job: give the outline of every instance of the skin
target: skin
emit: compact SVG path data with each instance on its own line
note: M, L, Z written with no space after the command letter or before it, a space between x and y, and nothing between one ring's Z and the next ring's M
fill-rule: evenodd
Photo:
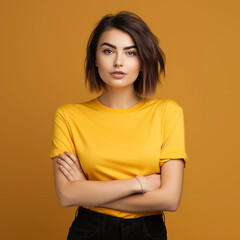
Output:
M146 193L141 193L141 187L139 183L136 179L130 179L107 181L90 181L86 179L81 167L79 160L76 156L66 151L65 154L61 154L57 157L53 158L55 181L58 196L63 206L99 206L129 212L173 211L176 211L179 205L182 193L184 170L184 161L181 159L173 159L163 164L161 168L161 174L154 174L146 176L138 176ZM135 95L133 85L141 69L141 63L136 48L124 49L135 45L131 35L117 29L112 29L101 34L96 53L96 63L101 79L105 82L106 87L99 99L104 105L114 108L128 108L136 104L141 98ZM114 70L118 70L128 73L125 77L121 79L113 78L111 74ZM101 45L105 43L115 46Z
M99 99L103 104L109 107L116 108L127 108L134 105L141 100L141 97L135 95L134 92L133 82L137 79L139 72L141 69L141 63L138 54L137 48L133 48L125 49L127 47L136 46L131 36L124 32L117 29L112 29L102 33L102 34L99 40L97 49L96 54L96 60L95 64L98 68L98 71L101 78L105 83L106 87L101 95ZM126 73L125 77L121 79L117 79L112 77L111 73L117 70L122 71ZM108 45L101 45L105 43L110 44L116 47L116 49Z
M162 169L160 177L160 185L156 185L152 191L149 191L143 194L133 194L126 197L122 198L99 205L101 207L111 208L116 210L132 212L165 211L177 211L180 202L182 191L183 181L184 163L182 159L173 159L163 164ZM65 152L65 155L60 153L58 158L56 158L59 165L59 169L69 182L80 181L88 181L85 176L81 168L78 158L70 152ZM156 182L156 178L152 180Z

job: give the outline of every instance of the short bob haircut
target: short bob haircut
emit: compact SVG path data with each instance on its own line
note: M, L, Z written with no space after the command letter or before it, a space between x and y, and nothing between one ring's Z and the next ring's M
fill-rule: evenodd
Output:
M120 11L116 15L108 14L103 17L97 25L91 34L88 41L87 48L87 52L84 64L85 64L85 87L89 81L90 88L90 92L97 92L105 88L105 84L99 76L98 69L95 65L96 56L96 52L99 40L102 33L113 28L121 30L129 34L133 39L136 45L140 59L141 63L141 70L137 78L134 83L134 88L135 94L141 96L143 95L154 94L156 90L157 83L162 84L160 80L160 75L162 71L165 78L165 65L166 59L164 53L158 45L158 39L151 31L144 21L140 17L134 13L127 11Z

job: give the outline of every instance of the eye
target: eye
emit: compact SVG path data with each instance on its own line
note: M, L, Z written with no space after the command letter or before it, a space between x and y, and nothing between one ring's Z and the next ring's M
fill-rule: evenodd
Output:
M127 55L134 56L138 54L134 51L130 51L126 53L129 54Z
M104 52L102 53L109 54L113 53L112 50L108 49L107 49L106 49L102 51Z

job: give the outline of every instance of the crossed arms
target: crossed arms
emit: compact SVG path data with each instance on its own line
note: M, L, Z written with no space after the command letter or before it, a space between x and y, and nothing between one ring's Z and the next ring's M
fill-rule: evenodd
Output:
M132 212L144 212L167 211L176 211L180 203L182 193L184 172L184 159L172 159L162 165L161 170L161 175L157 175L159 176L160 187L154 190L143 193L141 193L141 187L139 183L135 178L131 178L119 180L103 181L91 181L86 179L82 171L77 158L73 154L66 152L66 155L61 155L61 157L53 157L54 181L57 195L63 207L76 206L96 206L109 208L121 211Z

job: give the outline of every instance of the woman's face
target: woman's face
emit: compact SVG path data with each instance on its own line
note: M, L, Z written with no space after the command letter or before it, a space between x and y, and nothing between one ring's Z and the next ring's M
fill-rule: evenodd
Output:
M98 67L98 71L101 78L107 85L114 87L125 87L131 85L137 79L141 67L141 63L135 43L131 36L127 33L114 28L109 30L102 33L99 40L96 53L96 66Z

